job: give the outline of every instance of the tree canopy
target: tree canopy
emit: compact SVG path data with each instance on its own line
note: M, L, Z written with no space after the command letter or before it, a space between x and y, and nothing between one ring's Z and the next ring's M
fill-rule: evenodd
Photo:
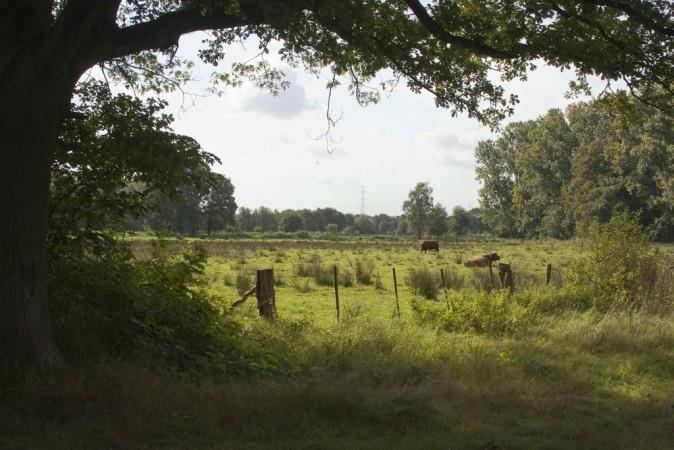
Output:
M674 198L672 189L674 176L674 136L671 118L653 108L625 98L621 99L631 105L631 114L621 114L613 108L613 98L572 104L564 114L555 108L534 121L511 123L497 139L480 142L476 148L477 176L481 182L480 203L483 216L498 235L569 237L577 228L584 229L596 220L606 223L621 210L639 214L643 226L649 227L661 240L674 240Z
M408 193L408 199L404 201L402 208L407 219L411 227L416 230L417 238L420 239L428 224L428 218L433 209L433 198L432 194L433 190L428 182L420 182Z
M211 30L198 54L201 60L216 65L225 58L226 45L256 35L262 53L268 52L270 43L278 41L283 62L315 71L327 66L337 75L347 77L350 91L364 104L378 97L367 85L381 69L393 69L392 85L402 78L413 91L429 90L435 97L437 105L468 114L492 126L512 111L517 98L507 95L499 82L520 78L540 60L559 68L573 68L579 76L574 88L587 89L586 76L595 74L609 81L620 80L647 102L672 112L672 54L674 47L674 7L670 1L616 1L612 0L558 1L465 0L461 1L434 0L425 5L417 0L372 1L258 0L102 0L95 2L72 0L5 1L0 6L0 41L30 42L35 36L53 38L40 43L45 51L55 50L54 57L73 64L76 75L98 64L112 79L142 90L172 90L188 78L193 62L175 57L180 36L194 31ZM275 93L285 85L283 74L262 58L256 62L235 63L230 71L214 73L215 84L237 85L245 78ZM7 52L0 61L0 75L11 61Z

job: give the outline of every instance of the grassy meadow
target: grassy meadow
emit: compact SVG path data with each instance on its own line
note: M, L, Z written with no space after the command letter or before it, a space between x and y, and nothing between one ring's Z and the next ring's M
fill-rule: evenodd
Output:
M584 252L579 242L486 240L442 242L440 253L421 254L414 240L383 238L340 238L277 239L260 236L256 238L169 240L166 244L172 253L196 243L206 248L208 255L199 284L224 315L238 324L239 353L245 360L223 365L222 373L205 375L159 370L141 359L127 361L105 360L36 379L20 390L5 389L0 404L0 447L5 448L437 449L594 448L666 449L674 446L674 316L670 307L647 312L621 308L598 311L590 294L568 283L566 274ZM235 310L229 306L253 284L256 268L274 268L278 319L272 324L258 319L254 296ZM463 259L494 250L514 269L515 293L492 289L487 269L465 269ZM338 265L341 319L336 321L332 266ZM150 254L151 238L132 237L133 251L142 256ZM397 270L401 317L397 318L391 268ZM437 286L440 267L444 269L449 287L447 295ZM658 253L663 260L674 257L672 246L661 246ZM551 286L545 286L546 264L554 266Z
M553 270L551 283L556 286L563 286L564 271L579 253L578 244L561 241L528 241L488 240L442 242L440 252L421 253L416 240L389 238L343 238L323 239L319 237L312 239L285 240L277 239L189 240L168 242L172 250L191 245L202 245L209 255L205 275L209 293L231 302L239 298L239 294L254 285L256 268L270 268L274 270L278 313L281 318L307 321L317 325L330 325L336 319L333 266L337 265L342 313L364 315L386 319L393 317L396 311L392 269L396 268L401 314L409 314L410 300L423 297L423 293L410 286L411 271L426 269L438 280L436 300L446 301L440 286L440 269L444 269L448 290L467 289L491 290L491 281L488 269L471 269L463 267L462 262L469 257L496 250L502 258L500 262L511 263L515 284L522 289L545 285L547 264L552 264ZM148 252L149 241L135 244L139 253ZM255 298L242 307L251 313L255 310ZM498 264L494 263L494 286L499 287Z

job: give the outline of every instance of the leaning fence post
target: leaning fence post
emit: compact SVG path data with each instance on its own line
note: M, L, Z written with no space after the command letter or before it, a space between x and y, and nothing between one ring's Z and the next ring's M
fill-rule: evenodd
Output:
M396 306L397 316L399 320L400 318L400 310L398 292L397 282L396 271L395 267L392 269L394 285L394 289L396 301Z
M552 266L552 264L547 264L546 273L546 285L549 285L551 280Z
M341 320L340 319L340 305L339 301L338 282L338 276L337 265L333 266L334 282L336 313L337 321Z
M258 303L258 309L261 317L271 321L276 317L275 295L273 269L258 269L256 275L256 288L255 290Z

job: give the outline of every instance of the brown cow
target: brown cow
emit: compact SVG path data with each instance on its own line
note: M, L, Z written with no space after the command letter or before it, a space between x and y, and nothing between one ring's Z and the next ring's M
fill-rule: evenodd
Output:
M439 252L439 245L438 241L432 240L425 240L421 242L421 253L425 253L430 250L435 250L433 251Z
M500 256L496 252L490 253L480 256L475 256L463 262L465 267L485 267L489 266L491 262L495 261L500 260Z

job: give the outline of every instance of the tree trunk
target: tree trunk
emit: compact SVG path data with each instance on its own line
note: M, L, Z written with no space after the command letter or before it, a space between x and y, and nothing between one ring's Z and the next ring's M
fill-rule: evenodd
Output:
M64 68L49 67L26 53L23 57L14 61L9 69L0 74L0 372L23 372L25 368L46 369L62 365L63 359L56 346L50 324L47 294L47 263L46 240L50 171L51 160L56 143L61 119L71 95L72 87Z

